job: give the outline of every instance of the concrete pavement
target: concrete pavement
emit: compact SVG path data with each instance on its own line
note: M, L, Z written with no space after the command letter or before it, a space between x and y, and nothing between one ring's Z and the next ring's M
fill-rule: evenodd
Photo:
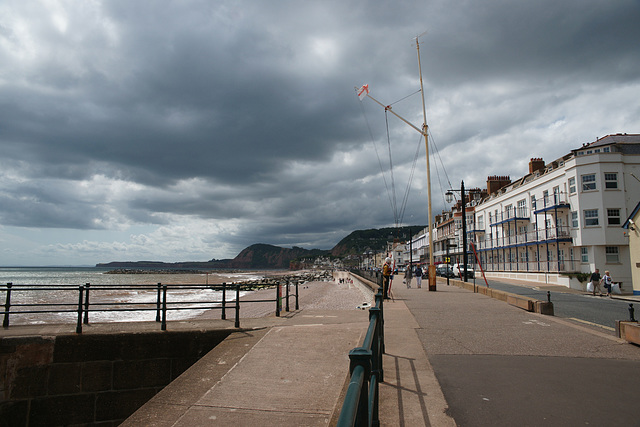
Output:
M385 330L384 381L380 386L380 420L382 426L550 426L638 424L635 403L636 380L640 377L640 348L607 334L560 319L528 312L494 299L439 282L437 293L398 284L393 287L394 300L385 301ZM219 346L132 416L124 425L184 426L197 425L331 425L336 421L342 402L348 367L348 351L361 344L367 322L366 311L308 310L302 309L263 329L245 330Z
M507 426L638 425L635 394L640 373L640 349L609 334L553 317L530 313L489 297L439 282L437 292L429 292L426 287L408 289L398 281L393 286L394 299L385 301L385 329L384 382L380 386L380 420L382 426ZM330 310L327 304L332 297L345 301L339 286L325 285L325 291L312 297L326 303L321 310L302 303L300 311L283 314L281 318L269 317L241 320L242 329L231 335L125 421L123 426L264 425L325 426L335 423L342 405L344 389L348 378L348 352L361 344L368 325L368 311L352 309ZM232 327L232 321L196 320L170 323L169 329ZM4 334L54 333L50 327L7 328ZM102 328L142 328L146 325L88 326L86 333L99 333Z
M418 326L416 331L448 406L447 412L460 426L502 426L525 425L531 426L612 425L638 425L635 391L640 373L640 349L613 336L557 318L528 312L491 298L439 282L437 293L394 285L395 302L388 303L387 308L399 303L406 305Z

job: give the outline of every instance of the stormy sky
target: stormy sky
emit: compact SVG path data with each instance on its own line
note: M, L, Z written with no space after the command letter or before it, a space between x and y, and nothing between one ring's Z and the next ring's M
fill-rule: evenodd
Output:
M430 146L433 215L447 207L442 194L451 186L484 187L488 175L526 175L531 156L551 161L607 133L640 133L640 3L636 0L443 1L321 0L301 1L2 0L0 10L0 265L90 265L117 260L200 261L233 257L251 243L329 249L355 229L427 223L427 181L424 143L420 134L369 99L360 102L353 88L368 83L371 95L420 128L423 121L416 44L419 35Z

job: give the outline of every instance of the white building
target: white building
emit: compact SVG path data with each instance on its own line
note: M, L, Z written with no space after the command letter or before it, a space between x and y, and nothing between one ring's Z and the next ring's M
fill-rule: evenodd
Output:
M405 256L406 259L411 261L412 264L428 263L429 255L428 247L429 237L428 228L424 228L417 234L411 237L411 244L407 246L407 253ZM408 251L411 251L411 254L409 255Z
M489 196L477 203L472 202L474 214L467 224L468 241L473 241L487 276L519 278L534 281L579 287L580 283L566 274L609 270L615 282L622 283L624 290L631 291L631 271L628 238L622 228L623 221L632 213L640 193L640 134L618 134L606 136L572 151L563 157L547 164L541 159L531 159L529 173L494 192L491 186L493 177L488 180Z

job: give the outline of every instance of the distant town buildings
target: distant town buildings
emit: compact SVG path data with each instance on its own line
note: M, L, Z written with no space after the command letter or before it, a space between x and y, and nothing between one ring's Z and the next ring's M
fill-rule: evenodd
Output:
M622 284L624 290L640 293L638 278L632 287L632 269L635 277L640 276L639 254L632 255L630 251L630 237L633 231L635 240L638 232L631 214L638 216L640 197L640 134L616 134L609 135L575 149L560 158L546 164L542 158L530 158L528 174L512 181L509 176L490 176L487 180L487 189L471 189L465 192L465 209L469 263L480 263L487 276L517 278L538 282L560 284L570 287L581 287L577 273L588 273L597 269L610 271L614 281ZM445 262L448 253L452 263L462 261L462 206L459 202L451 211L437 215L434 227L434 258L437 263ZM413 237L400 260L424 263L428 258L427 229Z

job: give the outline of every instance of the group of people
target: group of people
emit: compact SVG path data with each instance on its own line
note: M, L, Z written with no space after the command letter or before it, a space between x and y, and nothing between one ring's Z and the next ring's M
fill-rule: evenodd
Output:
M411 288L411 282L414 275L416 279L417 288L421 288L422 281L423 271L420 265L416 264L414 268L409 267L405 271L404 283L406 284L407 288Z
M383 266L382 272L383 280L383 290L385 299L388 299L389 286L393 279L393 275L398 273L397 267L394 271L391 265L392 261L391 257L387 257ZM422 282L422 278L424 273L422 268L416 264L414 268L408 267L405 271L404 283L406 284L407 288L411 288L411 282L414 276L416 279L417 288L421 288Z
M602 284L607 291L607 296L611 297L613 283L609 270L605 271L604 276L600 276L599 269L596 268L594 273L591 274L590 281L591 282L590 289L594 296L596 295L596 288L599 295L604 296L599 286Z

